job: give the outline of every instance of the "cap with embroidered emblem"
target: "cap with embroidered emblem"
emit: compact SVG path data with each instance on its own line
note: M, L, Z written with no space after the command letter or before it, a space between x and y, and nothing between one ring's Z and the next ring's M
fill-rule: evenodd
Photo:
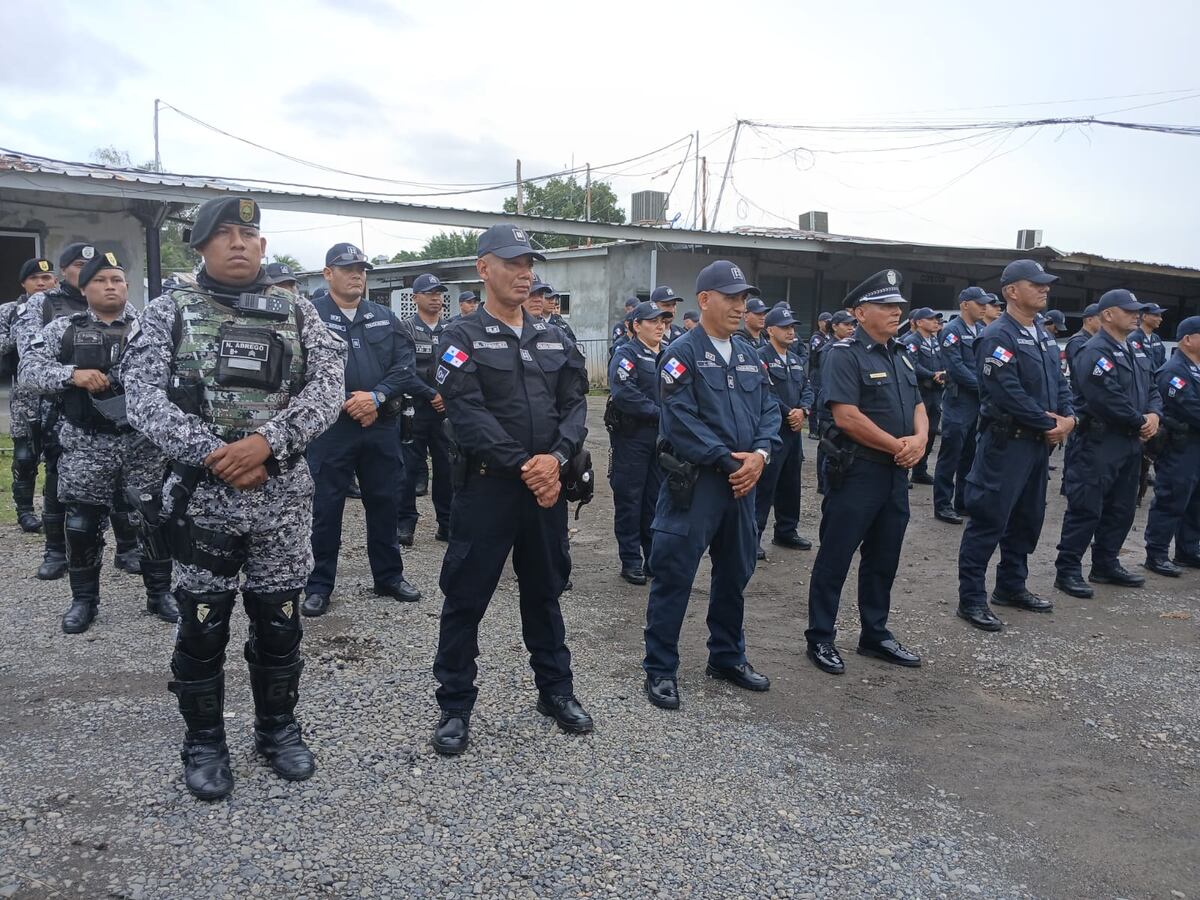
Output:
M985 305L988 301L988 294L982 287L972 286L962 290L958 296L959 302L970 301Z
M661 307L655 301L643 301L636 306L633 311L632 316L632 321L644 321L671 315L671 312Z
M1000 283L1003 287L1021 280L1026 280L1039 285L1051 284L1059 280L1057 276L1047 273L1041 264L1032 259L1019 259L1008 264L1003 271L1000 278Z
M941 320L944 316L928 307L923 307L912 311L910 314L909 319L914 322L918 320L933 319Z
M543 281L539 278L535 278L529 292L530 296L541 294L548 298L557 297L557 293L549 283Z
M655 288L650 295L650 300L659 303L673 303L678 302L682 299L675 293L671 287L663 285Z
M1066 328L1066 321L1064 313L1060 310L1056 309L1046 310L1044 314L1045 321L1052 323L1058 328Z
M700 317L699 312L694 310L689 310L684 312L682 319L685 321L700 322Z
M95 256L96 252L94 245L84 242L78 242L69 244L64 248L59 257L58 262L60 270L65 268L74 262L81 259L85 261L91 260Z
M798 321L794 318L791 308L785 305L779 305L770 310L767 315L765 323L767 327L786 327L794 325Z
M1177 327L1176 337L1176 341L1182 341L1184 337L1196 334L1200 334L1200 316L1191 316L1182 320Z
M468 302L477 302L479 297L472 291L468 290L466 291L461 291L457 297L457 302L461 304Z
M1102 295L1098 302L1098 309L1102 312L1108 309L1117 308L1130 312L1143 312L1148 305L1140 302L1133 293L1125 289L1113 289Z
M1082 314L1083 319L1089 318L1097 316L1099 313L1099 303L1092 303L1085 307Z
M53 267L48 259L42 258L33 258L25 262L21 267L18 281L21 282L34 275L51 273Z
M833 313L828 311L822 312L818 315L818 322L827 322L831 321L833 317Z
M881 304L901 304L906 303L901 293L902 279L900 272L894 269L887 269L876 273L863 281L847 294L844 302L850 308L866 303Z
M113 269L124 271L124 267L119 263L114 253L106 252L94 255L81 269L79 274L78 287L82 290L102 269Z
M746 312L752 314L765 314L768 310L766 304L758 297L751 297L746 304Z
M525 230L508 223L500 223L489 228L479 236L477 246L477 258L490 254L505 259L512 259L527 255L538 261L544 261L545 257L533 249Z
M854 324L856 321L855 317L849 312L845 310L836 310L831 317L831 325L850 324Z
M748 283L741 268L733 263L725 260L717 260L701 270L697 277L696 286L696 294L713 291L728 295L735 295L747 292L756 296L760 293L759 289Z
M424 273L417 276L413 283L412 287L413 293L425 293L446 292L450 289L444 285L437 276L431 273Z
M334 245L326 252L325 267L346 267L358 265L364 265L369 271L375 267L368 261L364 252L352 243L344 242Z
M267 280L273 285L277 285L292 282L298 282L296 274L292 272L289 265L283 263L273 262L266 265L264 269Z
M210 238L218 226L225 224L232 224L259 228L261 220L261 208L252 198L223 197L207 201L199 207L188 236L189 246L193 249L200 249Z
M1161 316L1166 312L1165 308L1152 301L1150 301L1145 304L1146 309L1143 309L1143 314L1157 315Z

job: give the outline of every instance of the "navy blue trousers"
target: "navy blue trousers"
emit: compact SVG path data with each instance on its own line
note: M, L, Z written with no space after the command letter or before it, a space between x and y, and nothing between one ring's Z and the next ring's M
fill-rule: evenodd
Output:
M416 486L421 472L425 470L427 452L432 460L431 494L438 527L449 529L453 490L451 482L448 442L443 429L444 417L438 413L425 401L417 400L413 425L413 438L412 443L401 445L404 459L404 471L399 494L399 531L414 531L419 517L416 505Z
M1159 558L1166 556L1173 538L1176 555L1200 557L1200 438L1192 437L1184 444L1168 444L1160 453L1156 462L1155 492L1144 535L1148 557Z
M805 633L809 645L834 641L840 599L854 553L859 550L858 595L862 644L873 644L893 637L887 626L891 591L909 518L908 471L895 466L856 458L849 470L836 486L827 476L820 528L820 545L812 569L809 594L809 626Z
M945 397L941 414L941 436L934 476L933 492L935 510L950 507L960 511L965 509L965 493L964 486L975 457L978 413L978 400L973 395L965 396L961 394L957 398Z
M799 522L801 494L801 467L803 459L802 434L787 428L781 435L784 444L772 456L770 464L766 468L755 490L756 500L756 524L760 542L765 530L769 514L773 506L775 512L774 531L775 536L790 536L796 534Z
M663 476L656 454L657 428L651 424L631 434L610 433L611 459L609 479L614 505L614 529L622 568L642 568L644 560L649 560L652 538L651 525Z
M454 496L450 540L442 566L440 586L445 598L441 615L439 645L432 673L440 684L435 695L442 710L470 710L475 704L479 626L501 577L510 552L518 583L522 631L538 691L553 695L573 694L573 680L559 599L571 569L567 528L567 502L561 498L553 508L542 509L520 479L472 475Z
M403 575L403 564L397 539L397 495L394 487L402 472L403 464L399 450L398 426L395 420L380 420L365 428L343 412L329 429L309 444L306 455L314 483L312 545L315 564L307 583L306 592L330 594L334 587L341 541L342 523L347 490L352 477L357 474L362 496L366 528L368 558L374 581L391 584Z
M1059 575L1081 575L1081 563L1083 555L1092 541L1092 567L1101 572L1112 570L1117 563L1120 549L1134 522L1143 448L1136 437L1106 433L1101 435L1073 435L1069 440L1066 453L1068 461L1063 483L1068 505L1063 520L1055 566Z
M661 489L653 523L654 535L650 562L654 575L647 606L644 670L653 677L675 677L679 663L678 640L699 564L706 549L709 553L712 565L707 619L709 660L712 664L725 667L746 663L743 623L745 590L756 565L757 533L754 518L754 492L735 501L727 475L705 467L696 483L690 510L681 510L671 502L666 484Z
M980 434L975 459L965 485L966 509L971 517L964 528L959 551L959 603L962 608L977 608L987 604L986 573L989 561L999 546L1000 554L995 588L1009 594L1025 590L1028 573L1028 555L1036 548L1044 520L1048 477L1048 446L1042 440L1006 439L999 443L989 428Z

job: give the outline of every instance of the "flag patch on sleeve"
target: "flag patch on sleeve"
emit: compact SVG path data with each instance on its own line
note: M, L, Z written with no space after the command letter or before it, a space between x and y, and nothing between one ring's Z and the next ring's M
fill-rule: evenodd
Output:
M469 358L467 353L453 345L451 345L441 357L443 361L457 368L462 366Z
M1013 353L1003 347L997 346L991 355L993 359L994 359L1002 365L1012 360Z
M668 361L664 366L663 371L672 377L677 379L683 375L687 370L685 366L676 358L672 357Z
M635 367L633 362L627 357L623 357L620 361L619 365L624 371L628 372L632 371Z
M1093 371L1093 376L1100 376L1111 371L1114 367L1114 363L1106 357L1103 356L1099 358Z
M945 347L946 346L951 346L958 342L959 338L954 332L950 332L947 336L943 343Z
M1183 379L1177 376L1171 378L1169 383L1170 387L1177 390L1181 390L1187 386L1187 382Z

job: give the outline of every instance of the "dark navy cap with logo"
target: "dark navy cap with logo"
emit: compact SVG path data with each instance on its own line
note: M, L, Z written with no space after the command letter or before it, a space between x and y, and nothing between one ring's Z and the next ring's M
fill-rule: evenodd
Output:
M751 297L746 304L746 312L752 314L765 314L768 310L766 304L758 297Z
M797 320L793 316L792 311L787 305L779 305L770 310L766 317L766 327L786 327L794 325Z
M558 297L557 293L550 284L545 282L536 277L529 291L530 296L541 294L547 297Z
M941 320L943 317L941 313L938 313L928 307L923 307L912 311L909 317L910 321L933 319Z
M1064 313L1061 310L1055 309L1045 311L1044 316L1045 320L1054 324L1058 328L1063 328L1067 325Z
M60 255L58 262L60 270L65 268L81 258L85 263L96 256L96 249L94 245L84 242L70 243L65 247Z
M900 272L894 269L887 269L874 274L855 287L845 298L845 302L848 307L854 307L865 303L882 304L902 304L907 303L901 294L902 278Z
M114 269L124 271L124 267L119 262L114 253L109 252L95 254L80 270L78 286L81 290L103 269Z
M852 324L856 322L855 317L849 312L845 310L838 310L831 314L831 325L848 324Z
M981 288L976 286L972 286L961 291L958 298L959 302L970 301L982 304L988 304L988 293Z
M1098 302L1098 307L1101 312L1108 309L1117 308L1130 312L1142 312L1147 308L1147 304L1140 303L1132 292L1124 289L1113 289L1102 295Z
M458 294L457 301L459 304L470 302L478 302L478 297L474 292L467 290L469 291L463 291Z
M423 273L414 280L412 287L413 293L425 293L446 292L450 289L444 285L436 275L429 273Z
M700 316L698 312L694 310L689 310L683 313L683 320L687 321L700 322Z
M1026 280L1039 285L1051 284L1057 281L1058 277L1046 272L1041 264L1031 259L1019 259L1007 265L1001 274L1000 283L1002 287L1022 280Z
M677 302L682 299L675 293L671 287L663 285L655 288L651 294L650 299L656 303Z
M1200 334L1200 316L1191 316L1182 320L1177 327L1176 337L1176 341L1182 341L1184 337L1196 334Z
M990 305L994 305L1003 307L1006 306L1005 302L996 294L988 292L986 296L985 304Z
M375 268L369 262L364 252L352 243L343 242L333 245L327 252L325 260L326 267L347 267L363 264L369 270Z
M46 258L33 258L25 262L21 267L18 281L21 282L34 275L51 273L53 268L51 263Z
M482 257L491 254L507 260L528 255L539 261L543 261L545 257L533 249L524 230L514 225L503 223L492 226L479 236L477 247L477 256Z
M208 240L219 225L226 224L241 225L258 228L261 221L261 210L258 204L250 198L236 197L224 197L207 201L199 207L188 238L190 248L199 250Z
M1146 304L1146 308L1143 310L1143 314L1162 315L1166 312L1166 309L1151 301Z
M628 310L632 309L637 306L640 301L635 297L629 297L624 302L624 308Z
M1085 307L1082 314L1084 318L1096 317L1099 313L1099 303L1092 303Z
M274 262L268 264L264 267L267 280L273 285L277 285L292 282L297 282L297 276L292 271L288 265L281 263Z
M634 309L632 315L632 320L637 321L648 320L671 315L671 312L661 307L655 301L642 301Z
M818 318L818 322L825 321L827 322L832 320L834 313L826 311L819 314Z
M761 293L757 288L747 283L745 276L740 267L728 261L717 260L700 271L696 283L696 294L708 291L714 291L727 295L736 295L744 292L748 292L756 296Z

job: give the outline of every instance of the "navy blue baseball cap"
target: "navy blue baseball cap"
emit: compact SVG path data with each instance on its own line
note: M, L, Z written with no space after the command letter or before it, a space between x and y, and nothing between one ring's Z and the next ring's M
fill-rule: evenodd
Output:
M358 247L350 243L343 242L333 245L327 252L325 262L326 267L345 267L363 264L369 270L374 268L365 255Z
M548 297L558 297L557 293L550 284L543 281L536 277L530 289L529 294L531 297L540 293Z
M437 276L431 273L422 273L413 282L412 289L414 293L423 293L446 292L450 289L441 282Z
M673 302L677 302L683 299L675 293L671 287L663 285L654 289L649 298L656 303Z
M1149 302L1144 306L1147 307L1143 310L1143 314L1162 315L1166 312L1166 309L1153 302Z
M818 317L818 322L825 321L827 322L832 320L834 313L826 311L827 312L821 312Z
M718 260L705 267L697 276L696 287L697 294L707 291L714 291L727 295L733 295L748 292L756 296L760 294L759 289L748 283L743 272L740 267L726 260Z
M1083 318L1088 318L1097 316L1099 313L1099 303L1092 303L1085 307L1082 314Z
M624 302L624 308L627 310L631 309L637 306L640 301L635 297L628 297Z
M457 302L461 304L468 302L478 302L478 296L473 292L468 290L460 292L457 297Z
M1058 328L1064 328L1066 324L1065 316L1061 310L1056 309L1046 310L1044 316L1045 320L1051 322Z
M923 307L912 311L909 317L910 321L914 321L926 319L943 319L942 313L935 313L930 307Z
M906 302L901 294L902 278L901 273L894 269L888 269L876 273L863 281L848 294L845 299L846 306L853 307L866 303L883 304L902 304Z
M1131 291L1123 289L1114 289L1103 294L1098 302L1098 309L1102 311L1113 308L1117 308L1131 312L1144 312L1148 305L1140 302Z
M1058 277L1047 273L1041 264L1031 259L1019 259L1006 266L1001 275L1000 282L1002 287L1021 280L1027 280L1035 284L1044 285L1056 282Z
M849 312L845 310L838 310L831 314L831 325L846 324L851 324L856 322L855 317Z
M273 285L289 282L295 282L298 280L296 274L292 272L289 266L283 263L273 262L265 265L264 269L267 280Z
M694 310L689 310L683 313L683 320L687 321L700 322L700 316L698 312Z
M632 320L637 321L653 319L671 315L671 311L661 308L654 300L640 302L634 309L632 315Z
M753 314L763 314L767 313L768 309L765 303L758 297L751 297L747 302L745 312Z
M794 325L797 321L793 316L791 309L785 305L779 305L770 310L766 318L766 326L771 327L786 327Z
M1007 304L996 294L989 292L984 296L986 297L985 301L986 305L994 305L1003 307Z
M1200 334L1200 316L1191 316L1182 320L1177 327L1176 338L1177 342L1189 335Z
M18 281L22 282L31 276L50 273L54 270L49 260L42 258L33 258L25 262L21 267Z
M976 286L972 286L961 291L958 297L959 302L970 301L982 304L988 304L988 293L981 288Z
M545 257L534 250L524 229L508 223L501 223L491 227L479 236L477 246L477 258L490 254L506 259L512 259L527 255L538 261L543 261Z

